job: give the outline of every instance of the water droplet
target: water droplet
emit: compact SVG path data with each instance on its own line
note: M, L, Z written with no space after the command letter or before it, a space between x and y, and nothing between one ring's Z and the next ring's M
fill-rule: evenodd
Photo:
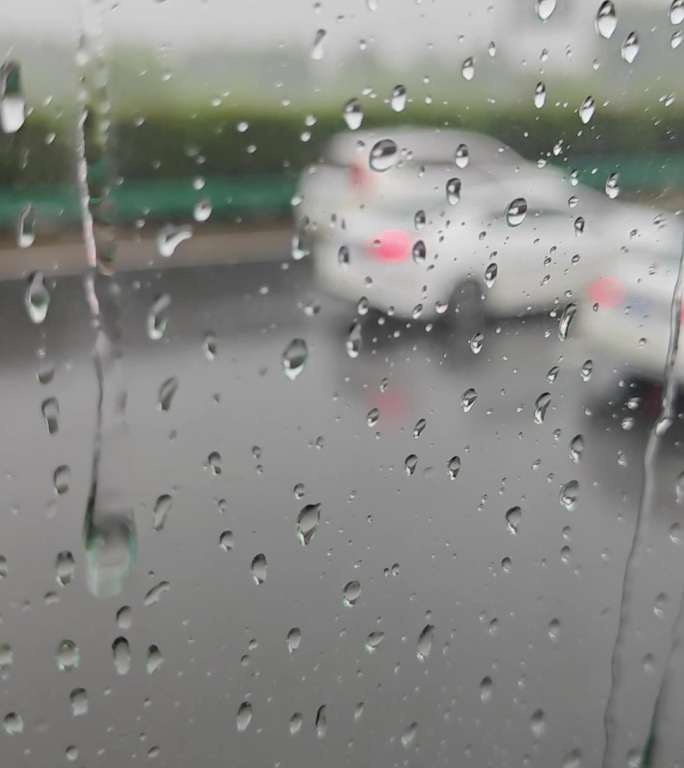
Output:
M29 204L22 207L19 216L17 224L17 245L21 248L29 248L35 241L35 236L36 217L34 209L32 205Z
M666 617L666 608L668 600L666 593L661 593L656 596L653 605L653 610L656 617L663 619Z
M148 674L152 674L157 671L164 661L163 655L158 646L153 644L148 647L146 662L146 670Z
M124 675L129 672L131 663L131 656L130 647L128 641L125 637L120 636L112 643L113 658L115 669L119 675Z
M291 654L299 648L301 640L301 632L299 628L295 627L288 632L287 638L287 642L288 650Z
M168 513L170 511L172 504L172 497L166 493L158 497L155 503L153 514L153 530L158 532L162 530L165 524Z
M128 630L132 625L133 617L132 610L129 605L124 605L117 611L116 618L116 622L118 627L123 630Z
M676 30L672 35L670 42L671 47L673 50L677 48L681 45L684 40L684 32L681 30Z
M489 702L491 700L492 694L493 685L491 677L487 676L482 679L480 686L480 697L482 702L485 703Z
M617 26L617 20L615 7L612 0L604 0L599 7L595 20L595 28L598 34L605 39L611 38Z
M426 427L427 423L426 419L422 418L417 421L414 427L413 431L413 435L414 439L418 439Z
M534 413L534 424L543 424L547 410L551 402L551 397L550 393L546 392L538 396L535 402Z
M349 249L346 245L341 245L338 251L338 264L342 267L348 266L350 259L350 254Z
M619 181L619 174L616 172L612 172L608 177L605 183L604 189L606 194L610 199L614 199L618 196L620 192Z
M475 332L469 340L469 346L473 354L479 354L483 347L484 338L484 334L481 332Z
M506 210L506 218L507 224L511 227L519 226L524 220L526 216L528 208L526 200L523 198L515 198L508 206Z
M369 155L369 165L372 170L379 172L384 172L390 169L394 164L397 158L397 145L392 139L382 139L374 144Z
M74 716L83 716L88 712L89 704L87 691L83 688L76 688L70 692L70 699L72 714Z
M522 512L520 506L513 506L506 513L505 518L507 525L508 532L512 535L517 535L522 516Z
M75 643L71 640L65 639L59 643L56 653L56 659L58 668L63 671L69 671L77 668L79 664L80 658L79 650Z
M325 29L318 29L315 34L311 54L311 58L314 60L321 60L324 55L324 48L323 44L327 33Z
M447 466L449 478L452 480L456 479L460 470L461 465L461 461L458 456L454 456L448 461Z
M160 387L158 394L158 406L161 411L165 412L169 410L179 385L179 381L177 377L173 376L164 381Z
M315 722L316 732L319 739L325 737L327 730L327 705L321 705L318 709L316 715Z
M13 651L11 646L5 642L0 645L0 672L7 671L11 666L13 662Z
M157 603L161 597L162 594L170 590L170 585L168 581L162 581L151 588L146 594L144 598L144 606L150 606Z
M684 0L672 0L669 11L669 17L671 24L676 25L681 24L684 20Z
M71 552L67 551L63 551L58 553L55 560L56 582L62 586L66 586L72 583L75 572L75 561Z
M70 485L70 478L71 472L69 466L63 465L56 468L53 474L53 479L55 490L58 495L63 495L68 492Z
M378 408L372 408L368 413L366 417L366 422L369 427L373 427L378 421L380 412Z
M407 726L404 730L401 736L401 740L402 746L407 750L415 740L418 728L418 724L414 722Z
M205 334L203 341L203 349L206 359L211 362L217 357L217 340L216 335L210 331Z
M147 333L149 338L153 340L158 340L162 338L166 329L168 322L168 311L171 301L171 297L165 293L158 297L154 302L147 316Z
M580 373L582 380L586 382L590 380L593 369L593 362L590 360L586 360L582 366Z
M534 97L534 104L537 109L541 109L544 105L546 100L546 87L543 82L538 82L535 88Z
M287 346L282 355L282 362L284 374L290 381L294 381L303 371L308 357L308 348L306 342L300 338L295 338Z
M407 456L404 463L406 475L411 477L414 473L417 465L418 460L416 454L411 454Z
M50 435L55 434L59 428L59 403L55 397L51 397L44 400L41 405L42 412L48 431Z
M257 554L254 558L251 564L251 571L254 582L258 585L264 584L267 576L267 562L264 554Z
M309 504L301 509L297 517L297 537L302 545L308 545L313 538L319 526L320 520L320 514L321 504Z
M412 251L412 255L413 261L417 264L423 264L426 260L426 247L424 241L418 240L413 246Z
M221 533L219 540L219 544L222 550L227 552L233 549L234 543L234 536L232 531L226 530Z
M14 735L21 734L24 729L24 722L20 715L14 712L10 712L3 718L3 725L4 729L8 735Z
M348 607L355 605L361 593L361 586L359 582L355 580L346 583L343 589L343 604Z
M344 105L343 112L343 118L347 126L351 130L357 130L361 126L364 117L360 101L356 98L352 98Z
M560 491L559 498L561 505L567 510L572 512L575 508L579 493L579 483L575 480L571 480L563 485Z
M582 752L578 749L574 749L567 755L563 763L562 768L581 768L582 764Z
M474 388L470 388L465 391L462 396L461 401L461 406L464 413L467 413L473 406L477 397L477 393Z
M457 176L448 180L446 184L446 194L447 200L450 205L456 205L460 201L461 185L462 187L461 181Z
M26 105L21 84L20 65L12 61L6 61L0 69L0 127L5 134L12 134L17 132L25 123Z
M571 459L574 463L578 463L580 461L584 447L583 438L581 434L578 434L571 440L569 450L569 454Z
M253 708L251 703L247 701L243 701L239 706L236 719L236 724L238 732L244 732L250 725L253 715Z
M469 153L467 145L462 142L457 148L455 152L455 161L457 166L462 169L468 166L469 158Z
M211 216L213 210L212 201L208 198L202 198L195 203L193 209L193 218L199 223L206 222Z
M561 342L566 340L571 326L577 311L577 305L573 303L569 303L564 309L559 320L559 324L558 337ZM591 360L586 362L591 364Z
M402 85L396 85L392 92L390 103L392 110L396 112L402 112L405 108L407 100L407 95L406 88Z
M634 62L639 52L640 46L636 32L633 31L628 34L623 43L621 49L621 55L624 61L631 65Z
M300 730L302 725L303 719L301 713L297 712L291 716L289 726L290 734L293 735L297 734Z
M493 287L497 277L498 273L498 267L495 262L491 262L487 267L485 271L484 276L485 285L489 288Z
M357 358L359 356L362 344L362 328L361 323L357 322L352 324L345 343L346 352L348 356L353 359Z
M181 226L167 225L161 229L156 238L157 250L162 257L168 258L172 256L177 248L183 241L188 240L192 237L193 233L192 227L188 226Z
M42 272L38 271L32 273L29 277L24 299L26 308L30 318L34 323L39 324L44 321L48 311L50 300L50 296L44 283L44 277Z
M221 455L218 451L214 451L209 454L208 459L208 463L211 471L213 475L218 475L222 474L222 459Z
M595 112L595 99L591 96L587 96L582 102L579 108L579 116L583 124L588 124L592 118Z
M531 730L535 738L539 739L543 737L546 728L545 721L545 715L543 709L537 709L532 715L530 719L530 724Z
M464 79L468 81L472 80L474 76L474 57L468 57L463 61L461 72Z
M385 638L385 633L380 631L369 633L365 643L365 647L366 651L370 653L374 653L375 651Z
M419 661L426 661L429 657L431 653L434 637L434 626L430 624L427 624L420 633L417 645L417 657Z
M415 212L414 219L414 225L416 230L420 230L425 226L426 222L426 214L424 210L421 209Z

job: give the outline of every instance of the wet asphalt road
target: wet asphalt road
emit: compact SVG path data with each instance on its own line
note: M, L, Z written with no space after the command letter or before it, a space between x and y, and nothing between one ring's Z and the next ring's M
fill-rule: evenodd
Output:
M626 429L625 393L598 394L579 374L585 355L573 338L557 340L557 319L546 317L491 324L477 356L458 329L363 320L363 346L357 359L347 356L344 342L356 309L315 291L306 262L277 262L142 272L121 276L128 433L107 484L119 486L135 511L137 559L118 596L102 599L89 594L81 531L89 486L97 391L91 355L93 336L79 279L62 277L51 286L51 306L44 324L33 326L23 308L23 283L0 283L2 418L0 457L2 495L0 553L8 562L0 587L0 642L12 646L12 660L0 680L0 715L15 712L24 720L22 733L0 732L0 753L6 766L68 765L67 747L77 746L76 766L268 766L594 766L600 763L624 568L636 521L646 441L655 401L647 392ZM684 583L680 531L684 509L675 502L684 430L676 424L665 437L654 461L654 493L644 514L647 545L635 571L620 711L622 753L646 739ZM281 352L296 337L307 340L309 359L295 382L283 375ZM164 291L172 297L164 338L149 340L145 325L149 306ZM296 538L297 513L320 502L320 526L307 547ZM78 668L60 671L54 654L63 639L73 640L81 653ZM62 587L55 580L55 557L71 551L77 565L72 583ZM120 635L131 644L130 671L118 674L111 646ZM49 396L59 401L59 429L50 436L40 406ZM173 375L179 385L168 412L158 409L158 388ZM164 493L173 498L162 530L153 529L155 500ZM57 495L52 475L63 464L70 468L69 490ZM534 402L545 391L552 396L543 424L534 423ZM87 689L88 712L74 716L69 693ZM578 481L577 502L568 510L559 501L562 486ZM265 582L256 585L249 566L262 553L267 563ZM164 660L155 672L145 671L149 646L158 645ZM343 587L356 579L362 589L354 605L343 604ZM208 331L216 333L218 354L208 361L201 342ZM243 732L236 727L238 708L250 701L253 717ZM434 626L432 646L417 656L418 637L427 625ZM155 603L145 605L145 594L163 580L170 586ZM570 457L569 442L581 434L584 448L577 463ZM116 625L120 607L132 608L132 626ZM372 654L364 647L370 633L385 633ZM221 455L221 474L212 473L208 458L214 450ZM41 385L35 374L54 364L53 380ZM460 402L470 387L478 396L468 413ZM301 630L300 647L288 650L288 631ZM451 480L446 462L458 455L461 471ZM516 505L521 510L511 532L504 516ZM233 549L220 547L223 532L232 531ZM406 474L405 459L416 455L415 472ZM369 427L367 414L378 408L378 422Z

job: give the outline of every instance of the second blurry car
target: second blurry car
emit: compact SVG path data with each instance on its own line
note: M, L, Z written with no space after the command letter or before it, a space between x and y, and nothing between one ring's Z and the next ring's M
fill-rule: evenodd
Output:
M318 282L325 290L354 302L364 297L372 308L398 316L429 319L453 312L470 319L483 315L521 315L573 301L584 284L601 273L602 266L629 253L648 260L677 251L678 232L654 223L651 210L617 201L576 182L572 175L546 165L529 163L508 146L490 137L459 130L390 128L341 134L331 139L320 162L306 169L301 177L296 242L311 248Z

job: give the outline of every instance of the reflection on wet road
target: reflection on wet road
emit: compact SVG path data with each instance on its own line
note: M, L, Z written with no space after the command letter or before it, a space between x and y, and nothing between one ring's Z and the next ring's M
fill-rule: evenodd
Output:
M4 502L0 626L2 663L1 716L16 714L0 736L8 765L40 765L62 760L69 747L77 747L79 765L122 766L151 757L166 766L339 765L597 765L603 753L603 722L623 574L641 489L643 453L652 415L648 393L629 408L627 393L596 394L602 360L586 382L571 327L566 341L558 341L559 316L491 323L477 341L451 327L385 322L315 291L306 261L146 272L121 276L124 371L128 392L127 497L134 505L137 557L117 597L93 596L81 536L89 489L97 390L91 356L93 333L79 280L45 281L52 298L45 323L34 326L25 311L22 283L0 284L0 314L8 332L0 340L5 408L0 453ZM658 556L645 564L635 599L650 609L633 642L634 691L622 713L647 733L684 581L681 563L683 513L676 497L683 430L675 423L657 458L654 504L647 514ZM169 294L168 323L156 340L148 334L148 311L163 294ZM58 402L58 428L49 432L40 407L50 397ZM72 552L74 577L58 580L57 555ZM360 352L346 343L355 317L360 320ZM66 669L56 656L64 640L75 645Z

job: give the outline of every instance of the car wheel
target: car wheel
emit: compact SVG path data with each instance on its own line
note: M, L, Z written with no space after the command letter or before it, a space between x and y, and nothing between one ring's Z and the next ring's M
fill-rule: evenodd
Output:
M453 291L449 305L449 317L453 320L462 328L469 330L478 330L486 320L486 314L482 288L476 280L468 279L459 283Z

